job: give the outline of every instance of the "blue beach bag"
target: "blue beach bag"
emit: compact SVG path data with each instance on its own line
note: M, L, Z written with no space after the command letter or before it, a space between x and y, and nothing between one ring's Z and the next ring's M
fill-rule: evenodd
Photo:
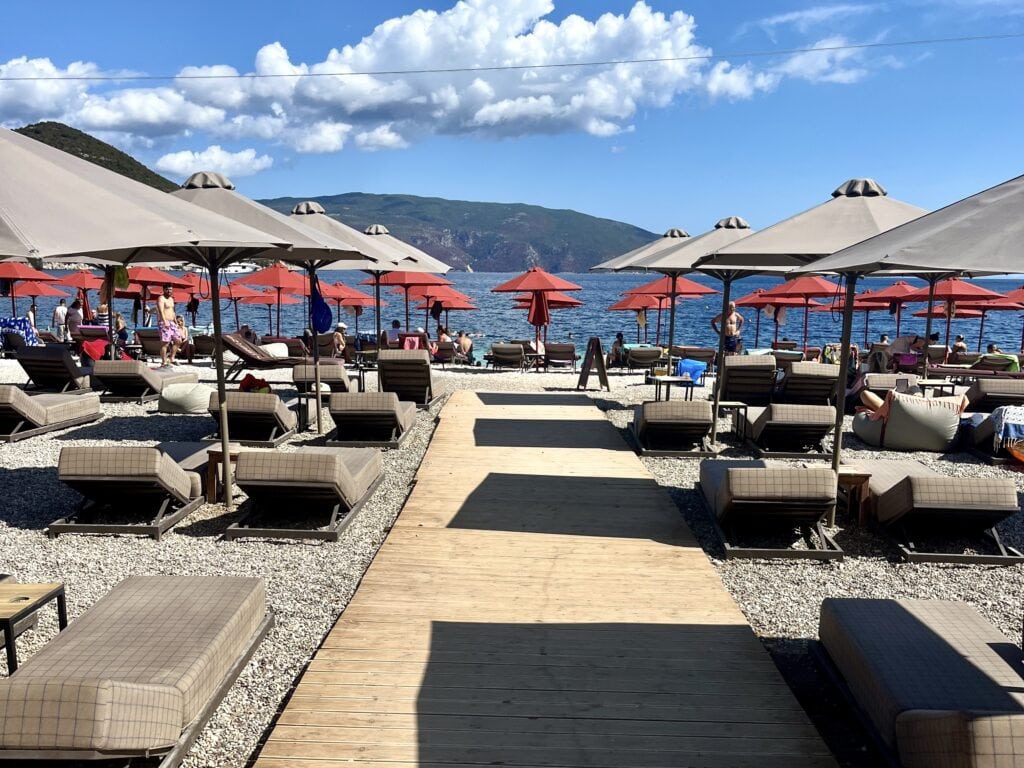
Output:
M681 376L688 375L695 383L699 383L700 379L704 374L707 366L705 362L693 360L683 359L676 361L675 369L675 376Z

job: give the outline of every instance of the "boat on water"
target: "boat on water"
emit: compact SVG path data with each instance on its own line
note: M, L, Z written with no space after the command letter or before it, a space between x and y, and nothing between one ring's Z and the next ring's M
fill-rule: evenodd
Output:
M261 268L257 264L250 262L238 262L222 268L220 271L227 274L242 274L254 272ZM194 271L202 271L203 267L187 264L182 267L182 270L187 272Z

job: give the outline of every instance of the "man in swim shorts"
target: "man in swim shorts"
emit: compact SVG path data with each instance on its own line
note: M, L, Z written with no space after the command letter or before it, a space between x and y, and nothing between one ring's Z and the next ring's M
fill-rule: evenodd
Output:
M744 324L744 318L736 310L736 302L730 302L724 319L721 313L711 320L711 326L717 335L724 336L724 350L727 355L739 354L741 338L741 331Z
M181 332L176 321L175 304L173 296L173 288L169 285L163 285L163 294L157 299L158 330L160 335L162 367L168 367L173 366L178 351L183 340Z

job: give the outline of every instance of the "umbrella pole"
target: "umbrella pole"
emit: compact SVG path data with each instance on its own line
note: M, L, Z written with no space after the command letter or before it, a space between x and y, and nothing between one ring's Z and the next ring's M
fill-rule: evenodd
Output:
M836 394L836 414L833 443L832 469L837 473L841 462L842 439L845 404L846 383L849 373L850 352L853 318L853 304L857 278L857 274L847 274L846 296L844 306L842 329L842 351L839 363L839 376Z
M945 342L945 346L948 351L949 345L951 325L952 313L952 309L947 302L946 315L946 325ZM943 361L945 363L945 357Z
M725 337L723 332L724 320L727 315L730 301L731 283L733 278L732 273L726 272L722 279L723 283L721 323L719 327L719 335L717 359L717 369L714 383L712 425L710 440L712 446L716 444L717 437L718 415L719 405L721 401L721 383L724 376L724 355Z
M805 311L804 324L803 343L804 351L806 351L808 344L808 331L809 309L809 298L805 296Z
M236 331L240 331L240 322L238 306L238 299L232 299L231 302L234 306L234 310L236 322Z
M107 313L108 319L109 359L113 361L117 359L114 340L114 325L113 321L114 315L113 308L114 286L114 266L107 266L104 268L105 276L105 280L110 287L108 302L108 311Z
M865 310L865 316L864 339L864 348L867 349L869 348L869 321L870 311Z
M896 335L897 339L900 335L901 321L901 316L902 304L898 303L896 311Z
M319 366L319 343L318 332L313 322L312 301L313 292L316 281L316 268L314 264L306 263L309 275L310 300L308 304L308 313L309 327L312 333L312 354L314 369L314 397L316 413L317 434L323 434L321 403L321 372Z
M925 334L926 348L930 343L930 339L932 324L932 314L934 303L934 297L937 278L929 277L929 288L926 323L926 330Z
M657 318L656 333L656 337L655 344L660 346L660 337L662 318L662 308L660 298L659 300L658 313Z
M277 334L280 338L281 334L281 288L277 288ZM273 329L271 329L271 333L273 333Z
M986 314L985 310L982 310L981 322L979 330L977 350L980 354L982 348L984 329Z
M674 342L674 338L676 311L676 289L678 273L673 273L672 278L670 296L671 305L670 308L670 317L667 360L666 375L671 375L672 369L672 349Z
M233 504L230 462L230 442L228 430L226 395L226 382L223 355L222 328L219 299L220 287L218 277L219 265L214 257L209 266L214 333L214 366L216 370L218 401L218 417L222 458L221 465L224 500L227 511L231 512Z
M403 286L404 290L405 300L405 329L407 333L410 332L409 298L409 286Z
M760 325L761 309L755 308L756 315L755 328L755 348L759 347L759 337Z

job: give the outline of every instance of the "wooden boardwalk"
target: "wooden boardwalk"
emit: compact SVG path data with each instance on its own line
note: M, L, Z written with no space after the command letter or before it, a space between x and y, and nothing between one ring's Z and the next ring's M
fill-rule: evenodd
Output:
M457 392L446 405L409 500L351 602L306 671L256 762L257 768L306 768L483 765L642 768L689 766L835 766L831 756L686 527L672 502L590 399L576 395Z

